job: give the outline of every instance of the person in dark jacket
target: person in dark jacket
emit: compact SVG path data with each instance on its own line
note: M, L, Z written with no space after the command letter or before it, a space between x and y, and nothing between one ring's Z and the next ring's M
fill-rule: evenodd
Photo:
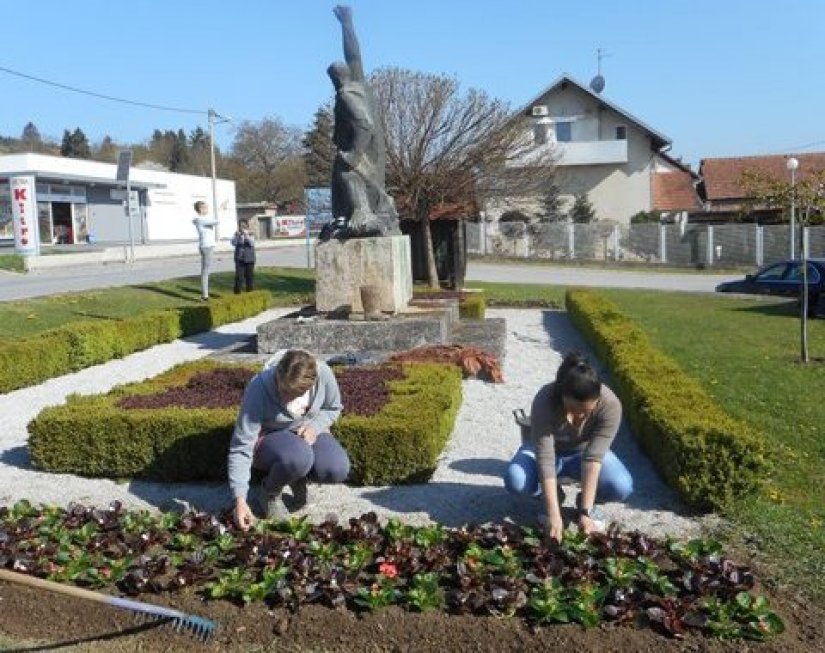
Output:
M250 231L248 221L241 219L237 230L231 239L231 243L235 248L234 258L235 264L235 271L234 294L241 294L242 286L245 282L245 290L250 292L253 288L253 281L255 262L256 258L254 237Z

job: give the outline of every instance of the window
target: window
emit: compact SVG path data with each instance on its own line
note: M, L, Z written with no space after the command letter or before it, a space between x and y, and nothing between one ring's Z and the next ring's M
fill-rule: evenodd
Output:
M556 140L559 142L570 142L572 139L572 123L568 121L563 122L555 122L555 130Z
M760 282L775 281L781 281L786 272L787 267L787 263L780 263L778 264L774 264L758 274L756 280Z
M627 140L627 129L625 125L621 125L616 127L616 140Z
M788 271L783 279L785 281L800 283L802 282L801 266L798 262L790 265ZM820 276L817 267L808 262L807 267L808 284L818 284Z

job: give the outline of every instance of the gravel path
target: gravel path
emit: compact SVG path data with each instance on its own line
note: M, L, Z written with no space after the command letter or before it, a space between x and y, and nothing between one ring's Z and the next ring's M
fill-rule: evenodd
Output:
M504 489L501 475L520 438L512 417L512 408L528 408L535 390L553 376L565 350L585 347L563 312L531 310L489 310L489 316L507 319L507 354L504 367L505 383L494 385L472 380L464 381L464 399L453 434L431 481L423 485L387 487L310 486L311 506L306 509L312 519L320 519L333 512L344 518L375 510L382 518L397 515L414 524L436 520L452 527L471 521L499 520L506 517L521 523L533 523L541 506L539 499L511 497ZM230 495L223 484L176 484L135 481L120 482L38 472L31 468L26 447L26 424L46 406L63 403L68 393L103 393L115 385L149 378L180 362L201 358L250 335L257 325L289 311L273 310L254 318L220 328L210 333L166 344L35 386L0 396L0 506L24 498L37 502L65 504L72 501L103 506L116 499L131 507L168 509L192 505L215 511L227 505ZM627 504L605 504L606 515L629 529L637 528L653 534L692 535L699 532L702 522L686 510L674 493L663 484L624 425L613 448L633 473L636 489ZM568 491L568 506L575 492Z

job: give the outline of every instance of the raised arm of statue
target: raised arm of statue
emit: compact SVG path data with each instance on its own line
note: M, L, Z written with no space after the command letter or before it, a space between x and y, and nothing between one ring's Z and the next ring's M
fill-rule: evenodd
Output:
M343 47L345 60L349 67L351 72L351 78L353 81L364 82L365 78L359 43L356 36L352 18L352 9L348 6L340 5L335 7L333 13L340 22L342 26Z

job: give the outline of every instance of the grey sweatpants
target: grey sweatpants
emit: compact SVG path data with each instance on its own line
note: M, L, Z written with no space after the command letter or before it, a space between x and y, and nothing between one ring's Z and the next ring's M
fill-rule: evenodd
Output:
M211 264L213 249L212 247L200 247L199 249L201 257L201 289L203 298L209 298L209 272Z

